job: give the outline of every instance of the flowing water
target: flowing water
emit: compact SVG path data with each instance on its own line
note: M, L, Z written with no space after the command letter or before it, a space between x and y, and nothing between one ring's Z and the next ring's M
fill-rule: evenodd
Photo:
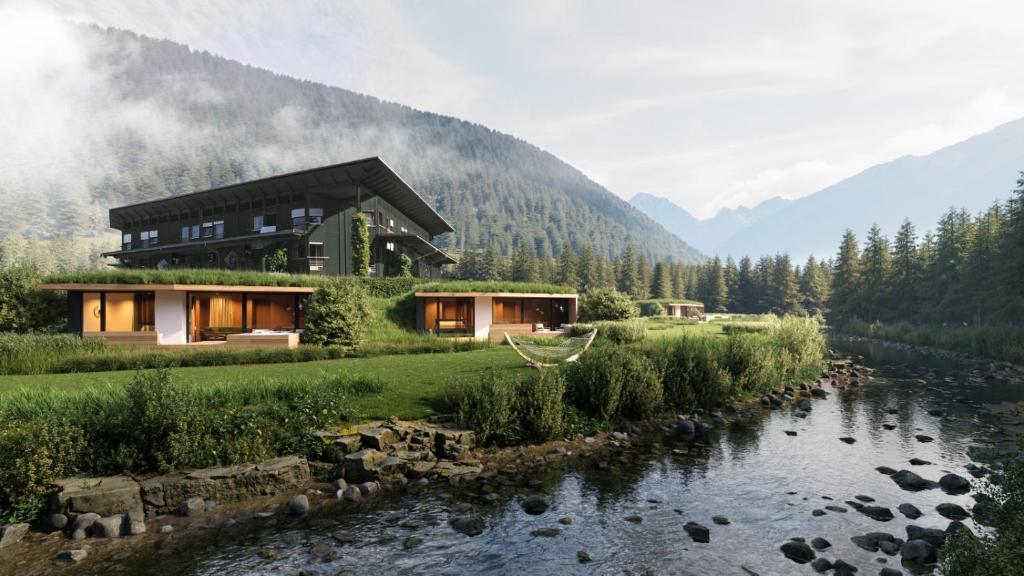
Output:
M982 403L1024 400L1021 385L971 377L955 365L887 350L862 347L852 352L865 355L864 364L881 368L869 384L813 402L813 410L803 419L788 407L728 426L699 447L676 440L669 434L644 437L612 458L603 470L585 459L511 481L488 500L477 482L468 487L435 487L421 494L381 499L365 505L327 507L299 520L275 516L189 539L164 553L134 560L122 567L126 573L171 575L296 574L337 575L348 569L358 574L644 574L814 574L809 564L799 565L784 557L778 547L792 537L823 537L834 545L818 555L854 564L862 575L879 574L878 558L886 558L887 566L899 568L899 558L856 548L849 537L880 530L905 538L907 524L945 529L949 522L934 511L937 503L954 502L969 510L974 500L968 495L950 496L937 489L908 493L874 468L910 469L935 481L948 471L966 476L967 449L989 431L976 415ZM897 516L887 523L870 519L844 502L866 494ZM472 538L454 530L448 520L468 514L479 516L485 523L483 533ZM552 506L539 516L527 515L519 505L524 495L542 493ZM691 520L710 528L710 543L694 543L682 527ZM925 515L911 522L895 509L902 503L913 503ZM830 505L846 506L849 512L813 516L812 511ZM422 540L422 545L406 551L402 543L412 535ZM559 528L554 537L530 535L533 530ZM576 552L583 550L594 559L590 564L579 564ZM912 467L908 461L916 456L933 464ZM728 517L728 526L712 523L715 515ZM934 437L934 443L919 443L917 433ZM349 537L342 544L333 535L340 531ZM852 445L838 440L846 435L857 439ZM267 548L275 550L276 559L268 560ZM943 417L928 414L942 409Z

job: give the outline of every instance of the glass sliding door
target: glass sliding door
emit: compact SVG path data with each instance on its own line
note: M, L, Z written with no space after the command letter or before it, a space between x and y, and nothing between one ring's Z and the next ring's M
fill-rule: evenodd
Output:
M426 298L424 305L424 318L426 328L436 334L448 336L470 335L474 334L474 298L469 297L463 298L452 298Z
M219 341L226 340L228 335L243 332L242 295L238 294L211 293L209 294L192 294L191 299L190 311L191 335L191 341Z

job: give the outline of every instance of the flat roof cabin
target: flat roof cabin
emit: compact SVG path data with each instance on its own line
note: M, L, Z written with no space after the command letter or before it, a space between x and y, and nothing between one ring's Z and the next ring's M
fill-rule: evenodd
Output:
M411 257L415 277L439 278L442 266L456 261L433 243L438 236L454 230L448 222L380 158L374 157L301 171L110 209L110 226L122 233L122 249L103 254L118 259L122 267L160 269L189 268L214 268L238 270L266 270L266 258L284 248L287 255L286 271L293 273L337 275L352 275L351 225L353 215L361 210L368 218L371 247L370 276L398 275L402 253Z
M578 295L569 293L563 294L496 292L416 292L416 323L418 331L449 337L458 337L501 342L506 332L513 336L528 336L544 337L564 335L577 319Z

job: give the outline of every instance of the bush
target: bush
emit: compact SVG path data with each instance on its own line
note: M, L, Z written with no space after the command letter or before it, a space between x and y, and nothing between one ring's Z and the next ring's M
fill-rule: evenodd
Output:
M721 324L723 333L727 335L742 334L750 334L767 333L771 326L769 323L759 322L733 322Z
M565 397L566 387L565 379L558 369L538 369L520 382L518 398L517 413L524 439L535 442L548 440L559 436L564 430Z
M354 349L360 345L369 320L368 304L365 292L361 287L355 284L343 284L335 286L326 286L319 289L311 295L307 302L306 328L303 334L303 340L310 343Z
M660 302L643 301L638 303L640 316L645 317L650 317L665 316L666 314L664 307Z
M1024 563L1024 457L1007 457L1003 463L1002 470L993 475L993 479L974 497L980 503L989 502L981 519L975 506L975 519L991 527L992 531L976 537L966 528L957 531L949 537L943 549L942 573L951 576L990 576L998 574L1018 574Z
M626 294L613 290L596 290L586 294L582 299L578 316L581 322L591 322L603 320L624 320L637 317L639 313L638 308Z
M1015 363L1024 363L1024 326L968 326L925 324L913 324L906 322L900 322L885 324L879 322L867 323L858 319L853 319L840 326L841 331L848 334L905 343L920 346L926 346L964 353L990 359L1007 361Z
M519 441L522 436L521 427L516 417L517 380L507 377L502 378L496 370L485 371L477 380L457 382L450 385L447 391L447 403L453 408L460 423L476 432L480 442L484 444L511 445Z
M22 267L0 268L0 332L25 332L33 330L52 330L66 322L67 304L63 293L39 290L40 277L33 269Z
M665 398L668 404L677 409L687 411L699 406L705 407L722 403L732 394L732 377L723 365L726 340L703 334L691 335L687 334L660 352L665 356L660 360L664 367L663 385Z
M57 421L32 421L26 422L5 423L0 428L0 524L33 521L45 504L54 481L71 476L78 471L85 449L83 432L79 427Z
M577 362L564 367L571 403L585 413L601 420L608 420L615 417L638 418L649 418L659 411L662 400L662 387L659 375L654 366L645 356L635 350L611 347L600 348L600 353L587 353Z
M650 360L641 354L632 353L627 356L628 360L624 367L624 373L619 410L619 415L625 418L642 420L654 417L663 409L663 386L661 376Z
M629 320L619 322L607 321L579 324L575 324L570 331L570 336L575 337L585 336L597 328L596 342L606 342L619 345L640 342L646 338L647 330L643 322L638 320Z

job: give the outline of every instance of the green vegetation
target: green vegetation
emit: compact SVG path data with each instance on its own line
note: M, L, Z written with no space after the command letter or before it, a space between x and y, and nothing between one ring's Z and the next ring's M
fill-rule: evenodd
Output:
M0 332L22 332L34 330L50 330L64 323L66 314L66 302L63 294L54 292L38 290L37 286L41 280L39 274L33 269L25 267L0 267Z
M490 281L480 280L450 280L441 282L432 282L416 286L415 292L475 292L556 294L574 294L576 290L567 286L534 282L505 281L495 280Z
M989 576L999 574L1017 574L1024 565L1024 458L1017 456L1004 459L1001 470L996 472L986 486L977 493L975 498L978 502L974 510L975 520L990 528L991 532L976 536L967 529L960 529L951 534L942 551L942 573L948 576Z
M361 212L357 212L352 216L351 229L352 265L353 275L357 277L368 277L370 268L370 246L368 226L369 222L366 216Z
M369 317L368 302L365 292L360 286L352 283L318 288L307 301L307 310L306 327L302 335L303 340L310 343L329 346L338 346L348 350L357 349L362 343Z
M100 354L109 350L104 340L93 338L82 338L73 334L28 334L0 333L0 374L39 374L54 372L61 362L73 357Z
M626 293L613 290L600 289L589 292L582 298L579 305L578 318L580 322L592 322L606 320L614 321L634 318L639 315L639 310Z
M446 400L462 423L476 431L482 443L497 445L512 445L517 443L542 441L558 436L563 430L563 397L565 393L565 381L558 369L545 369L521 373L505 374L492 369L466 380L454 380L447 390Z
M647 335L646 323L640 320L634 319L623 321L604 321L574 325L570 332L571 336L576 337L585 335L597 328L596 342L609 342L615 344L631 344L639 342L645 339Z
M853 319L843 324L839 329L844 333L853 335L900 342L918 346L926 346L974 355L979 357L1024 364L1024 327L1016 326L972 326L913 324L906 322L884 323L876 321L868 323L858 319Z
M264 265L267 272L276 273L282 273L287 272L288 264L288 257L287 250L283 248L280 248L265 257Z

